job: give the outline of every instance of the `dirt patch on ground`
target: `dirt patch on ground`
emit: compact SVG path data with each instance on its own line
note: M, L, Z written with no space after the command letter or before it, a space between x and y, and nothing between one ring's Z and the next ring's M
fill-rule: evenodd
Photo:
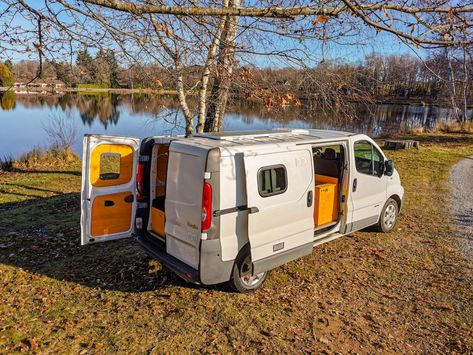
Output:
M315 352L369 353L380 352L416 353L421 352L456 352L471 353L473 349L473 266L457 248L457 233L445 208L449 202L449 176L451 167L464 157L473 155L473 140L467 136L438 136L419 150L387 152L400 172L406 191L406 201L396 229L387 235L364 230L317 247L310 256L287 264L273 271L263 289L253 294L243 295L232 293L226 285L204 288L192 286L171 275L148 273L150 260L133 240L124 240L81 247L79 243L80 181L77 169L18 171L0 176L0 343L0 353L17 351L90 353L129 352L189 353L194 352L288 352L292 353Z
M461 248L465 250L469 255L470 258L473 258L473 156L464 159L457 163L452 169L450 177L450 183L452 191L452 202L451 200L452 211L459 229L460 235L459 241Z

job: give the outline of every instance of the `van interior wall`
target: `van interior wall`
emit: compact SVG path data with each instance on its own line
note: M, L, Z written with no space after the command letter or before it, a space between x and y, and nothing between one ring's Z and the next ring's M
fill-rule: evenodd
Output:
M150 211L151 215L151 230L159 236L164 238L165 212L166 182L169 150L169 144L159 144L154 147L153 152L153 162L152 160L153 167L152 172L154 175L151 181L154 185L151 189L151 193L154 194Z
M340 203L340 188L342 185L343 162L345 158L344 150L342 145L330 145L332 146L317 147L313 148L314 167L315 179L314 224L316 229L319 230L332 226L337 223L339 219Z

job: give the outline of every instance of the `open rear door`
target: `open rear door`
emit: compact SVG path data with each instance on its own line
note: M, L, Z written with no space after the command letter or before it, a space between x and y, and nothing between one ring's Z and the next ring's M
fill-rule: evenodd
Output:
M94 242L99 242L124 238L131 236L135 211L135 181L138 158L138 151L140 142L139 138L99 135L84 135L83 148L81 204L81 244L85 245Z
M311 252L314 238L314 220L313 216L314 206L314 178L311 146L297 146L290 151L286 148L263 154L252 152L245 152L244 160L246 173L247 197L247 204L250 211L248 219L248 233L251 249L252 260L255 268L253 272L259 272L280 265L285 262L307 254Z

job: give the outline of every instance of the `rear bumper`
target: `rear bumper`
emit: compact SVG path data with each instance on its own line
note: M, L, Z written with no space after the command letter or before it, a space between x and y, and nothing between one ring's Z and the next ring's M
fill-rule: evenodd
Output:
M136 237L136 240L140 245L152 258L156 259L163 265L172 271L185 280L196 284L200 284L199 271L194 269L188 265L167 253L166 250L165 244L155 238L141 234Z

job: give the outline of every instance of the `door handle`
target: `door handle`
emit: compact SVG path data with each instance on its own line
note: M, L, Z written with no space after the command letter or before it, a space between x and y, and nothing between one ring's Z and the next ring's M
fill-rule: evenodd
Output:
M110 200L105 200L104 202L104 206L107 207L115 206L113 205L115 204L114 201Z
M356 177L353 181L353 187L352 191L355 192L357 188L357 179Z
M313 191L309 191L307 195L307 207L311 207L312 206L313 198Z
M247 210L249 210L249 214L251 214L259 212L259 209L256 207L251 207Z
M131 194L127 196L124 199L124 201L128 203L132 203L134 200L134 196Z

